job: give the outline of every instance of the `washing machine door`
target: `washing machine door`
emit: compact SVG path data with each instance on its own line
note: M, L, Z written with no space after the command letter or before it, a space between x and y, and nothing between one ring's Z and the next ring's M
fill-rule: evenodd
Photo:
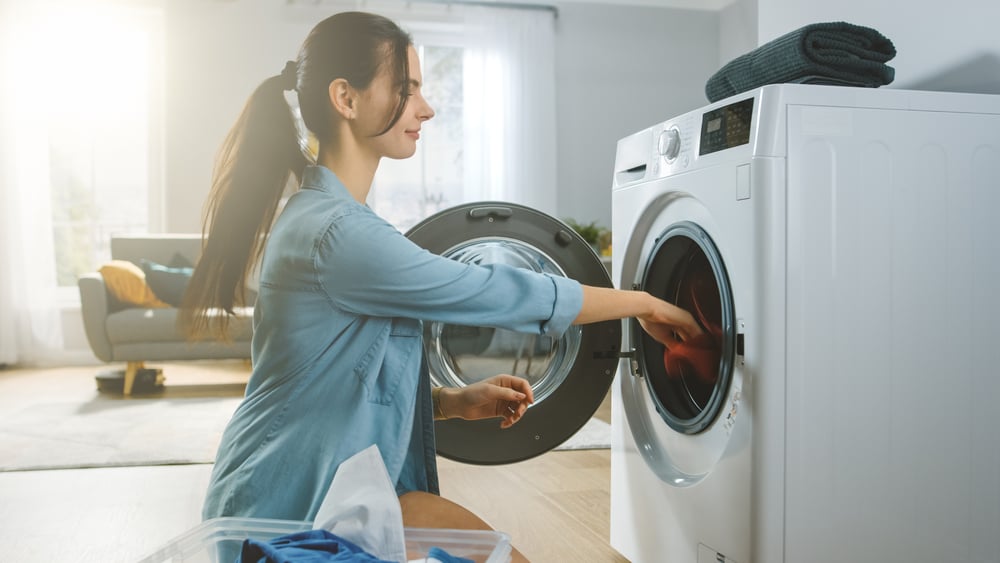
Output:
M621 322L613 321L571 327L561 339L525 334L495 328L427 322L424 327L425 360L434 386L462 387L504 372L529 380L536 401L516 425L500 430L498 419L473 421L451 420L436 422L437 453L460 462L484 465L510 463L534 457L563 443L585 424L601 404L614 378L621 338ZM612 287L610 276L591 246L563 222L527 207L509 203L483 202L458 206L440 212L413 227L406 236L429 251L467 264L504 264L574 279L585 285Z
M737 330L732 291L724 263L718 249L704 228L692 221L676 221L656 229L645 243L644 254L632 285L691 312L703 331L698 337L665 345L653 339L635 324L629 326L626 340L634 350L634 358L621 383L624 408L631 432L647 464L663 481L676 486L691 486L707 476L724 453L734 424L740 384L734 385L734 361L737 355Z

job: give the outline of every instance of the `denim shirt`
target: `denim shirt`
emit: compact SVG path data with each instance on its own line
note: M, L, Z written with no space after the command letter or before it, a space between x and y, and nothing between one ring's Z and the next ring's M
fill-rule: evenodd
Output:
M415 244L364 205L358 203L330 170L316 166L305 169L301 189L291 197L270 232L262 259L252 345L253 370L243 399L223 434L203 511L203 518L226 516L313 520L340 463L372 444L377 444L398 494L413 490L438 492L429 374L423 361L422 320L499 328L555 336L562 335L582 308L582 289L577 281L502 265L482 266L465 264L430 253Z

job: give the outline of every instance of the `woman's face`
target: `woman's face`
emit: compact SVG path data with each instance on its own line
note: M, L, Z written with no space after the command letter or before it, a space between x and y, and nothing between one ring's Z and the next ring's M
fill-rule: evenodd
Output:
M402 115L389 131L376 137L371 136L384 129L387 117L392 115L397 103L399 90L388 69L383 69L375 78L370 86L361 96L361 103L366 111L358 111L357 130L364 141L377 155L395 159L404 159L413 155L420 135L421 125L434 116L434 112L421 93L422 75L416 51L411 45L408 49L408 59L410 79L409 92Z

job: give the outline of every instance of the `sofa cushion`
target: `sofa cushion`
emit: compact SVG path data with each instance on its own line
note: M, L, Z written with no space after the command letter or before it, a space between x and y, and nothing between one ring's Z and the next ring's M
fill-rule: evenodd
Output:
M168 264L166 265L172 268L193 268L194 264L187 258L182 254L176 251Z
M121 302L141 307L152 308L166 308L170 306L158 298L146 282L145 275L141 268L131 262L123 260L113 260L103 265L99 270L110 293Z
M173 267L190 267L196 264L201 253L202 239L200 234L165 233L161 234L113 235L110 242L112 259L130 261L138 265L141 259L146 259Z
M145 259L140 259L140 266L145 275L146 282L152 290L156 297L174 307L180 307L186 289L193 273L193 267L172 267L164 265Z

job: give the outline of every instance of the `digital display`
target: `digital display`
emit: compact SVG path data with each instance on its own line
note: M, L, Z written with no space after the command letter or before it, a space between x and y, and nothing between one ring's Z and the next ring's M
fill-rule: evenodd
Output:
M704 155L749 143L754 99L750 98L704 113L702 121L699 155Z

